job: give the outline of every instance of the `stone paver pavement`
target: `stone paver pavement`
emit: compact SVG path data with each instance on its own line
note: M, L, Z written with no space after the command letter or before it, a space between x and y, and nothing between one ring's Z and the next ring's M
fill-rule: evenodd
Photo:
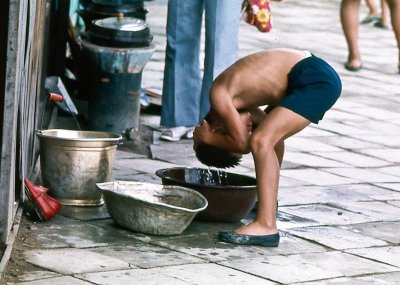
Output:
M88 208L64 207L61 213L48 222L28 225L30 231L40 245L40 249L25 250L23 254L30 270L19 274L17 284L201 284L299 284L303 285L350 284L400 284L400 278L400 131L400 90L397 69L398 52L392 30L382 30L366 25L360 27L360 42L365 67L358 73L347 72L343 67L347 52L339 20L339 0L329 1L304 0L273 2L274 26L272 33L264 34L242 22L240 33L240 57L266 48L287 47L306 49L324 58L335 67L343 80L343 95L319 125L313 125L287 141L286 155L280 182L278 224L282 237L280 247L272 249L252 246L242 247L218 242L217 231L235 228L254 219L255 212L238 223L207 223L194 220L182 234L175 236L153 236L129 231L116 226L108 214L105 206ZM192 153L190 140L174 143L160 142L155 131L151 158L118 150L112 179L162 183L154 173L157 169L176 166L201 166ZM161 92L165 39L166 1L157 0L145 3L149 10L148 21L154 36L156 52L143 73L143 86L157 92ZM242 165L231 171L254 176L254 167L250 156L246 156ZM141 114L141 123L157 129L159 121L158 115ZM29 249L29 240L25 244Z

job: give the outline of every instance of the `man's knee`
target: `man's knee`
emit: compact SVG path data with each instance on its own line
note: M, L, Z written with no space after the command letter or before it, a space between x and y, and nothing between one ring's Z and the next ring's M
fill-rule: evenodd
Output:
M278 144L279 140L273 138L272 134L267 133L263 132L259 133L255 133L254 132L250 139L250 145L251 151L252 153L256 153L268 150L274 150L275 146Z

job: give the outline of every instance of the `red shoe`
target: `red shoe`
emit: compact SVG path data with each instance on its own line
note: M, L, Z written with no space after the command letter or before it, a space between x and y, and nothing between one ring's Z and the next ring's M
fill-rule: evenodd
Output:
M25 192L29 200L33 203L35 210L37 214L41 220L48 220L55 216L60 210L62 206L61 203L47 194L48 188L31 183L28 179L24 178L25 188Z

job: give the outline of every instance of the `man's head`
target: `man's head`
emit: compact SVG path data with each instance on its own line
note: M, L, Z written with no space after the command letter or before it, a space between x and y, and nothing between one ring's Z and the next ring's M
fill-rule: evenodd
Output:
M239 164L241 158L241 154L238 154L204 143L195 146L195 151L197 159L202 163L209 166L220 168L226 168L233 167ZM224 134L225 130L223 123L221 123L211 112L207 114L204 120L209 127L209 131L216 133Z
M213 146L206 144L202 144L197 147L195 151L197 159L202 163L209 166L220 168L226 168L233 167L239 164L241 156Z

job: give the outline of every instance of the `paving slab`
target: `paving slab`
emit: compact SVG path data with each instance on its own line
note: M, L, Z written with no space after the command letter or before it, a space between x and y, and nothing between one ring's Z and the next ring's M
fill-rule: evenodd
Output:
M362 181L354 179L333 174L326 171L322 171L318 169L287 169L285 170L281 170L281 176L286 177L292 178L298 180L306 182L310 185L320 185L318 186L331 185L354 184ZM331 168L325 168L326 170ZM345 169L350 170L347 168L343 168Z
M341 122L348 121L354 121L359 122L365 120L365 117L360 115L347 112L334 107L335 108L330 109L324 116L324 120L329 120Z
M379 168L375 169L371 169L351 168L352 169L346 168L325 168L324 171L334 174L339 175L343 177L353 178L363 182L373 183L388 182L400 182L400 177L383 173L379 171Z
M279 180L279 186L282 187L294 187L308 185L310 184L308 182L295 179L288 177L281 176Z
M315 226L321 224L316 221L307 218L284 212L286 207L279 207L277 215L277 226L279 230L284 230L294 228L311 226Z
M360 248L378 246L382 246L387 245L387 242L350 231L347 230L329 226L323 226L321 227L315 227L299 228L288 230L290 234L310 240L333 249L340 250L354 248Z
M313 154L319 156L346 164L347 166L358 167L381 167L390 165L393 163L366 155L348 151L334 152L317 152L313 152Z
M321 121L321 123L319 123L320 128L323 129L333 131L337 134L347 136L345 135L350 135L353 137L357 135L366 135L373 134L373 131L372 131L367 128L360 128L351 126L343 123L330 121Z
M117 149L115 156L115 160L118 161L128 159L146 158L146 156L141 154L133 153L135 152L124 151Z
M355 232L360 234L378 239L384 240L391 243L396 244L400 244L400 235L398 234L400 231L400 224L397 220L396 222L380 222L360 224L355 224L351 225L341 226L341 228Z
M327 144L339 147L348 150L369 149L377 148L381 148L382 145L362 140L362 137L358 138L360 139L348 137L343 136L339 139L336 137L329 136L325 137L319 137L318 140Z
M129 263L122 261L118 259L91 252L87 250L74 248L64 248L60 249L55 249L33 250L25 251L25 257L28 263L63 274L73 274L89 272L96 272L108 270L114 270L129 269L130 267Z
M153 244L149 245L149 244L138 243L134 245L114 246L101 247L90 249L90 251L103 255L119 259L137 267L145 269L149 268L160 267L175 265L204 263L204 259L201 259L191 255L157 246Z
M400 199L398 192L382 187L372 184L355 184L351 185L345 185L337 186L339 185L330 186L331 191L335 191L338 195L335 200L341 201L347 199L341 199L344 197L348 197L347 201L360 201L383 200L393 200ZM351 193L344 193L349 192Z
M332 145L321 142L319 139L315 139L307 137L300 137L294 136L285 140L285 148L287 147L297 149L298 151L315 153L313 152L332 152L343 151L341 148L333 146Z
M377 221L377 218L357 213L343 209L334 207L327 205L322 205L315 204L311 205L304 205L294 206L280 207L279 210L283 212L287 213L315 221L320 225L342 225L368 222Z
M232 260L220 262L220 264L239 270L285 284L297 282L303 282L336 277L355 276L363 274L380 273L397 271L398 268L352 255L336 251L319 253L301 254L282 256L282 255L259 257L250 259Z
M395 206L400 208L400 200L396 200L394 201L387 201L386 200L387 204Z
M217 237L217 234L213 235L208 235L202 234L195 236L188 236L180 238L151 242L154 244L176 251L200 257L210 262L216 262L226 260L243 259L260 256L297 253L322 252L326 250L324 247L317 245L282 232L281 235L280 245L276 248L268 248L256 246L241 246L220 242Z
M98 227L102 228L107 231L110 231L113 235L120 236L124 236L126 240L127 239L128 239L133 243L137 241L140 241L145 243L151 240L151 238L146 235L142 233L132 231L119 226L111 219L107 219L105 220L100 220L88 222L91 224Z
M186 158L195 159L195 154L193 148L192 141L189 143L184 143L168 142L160 144L152 144L150 147L152 159L158 159L164 161L168 161L172 159L182 158Z
M112 244L128 244L137 241L131 235L127 235L116 232L111 228L103 228L87 223L73 221L68 224L45 226L44 224L31 225L31 233L36 236L36 238L44 248L72 247L79 248L83 248L103 246L108 246Z
M128 170L135 170L144 173L154 174L158 169L165 168L175 167L180 166L175 164L161 161L157 160L147 159L135 159L124 163L124 167Z
M348 278L338 278L320 281L302 283L298 283L295 285L388 285L393 284L393 285L397 284L400 279L400 272L396 272L394 273L390 273L378 274L371 276L367 276Z
M397 270L400 271L400 246L398 245L396 246L388 246L380 247L352 249L346 250L346 252L374 260L379 261L383 263L395 266L399 269Z
M49 271L35 270L37 271L24 272L17 277L19 283L20 282L30 282L42 279L46 279L55 277L59 277L63 276L61 274Z
M391 134L390 135L390 139L388 139L388 136L382 136L381 134L377 134L372 136L359 136L358 138L361 140L379 145L384 146L391 148L395 148L400 146L400 136L394 133L393 133ZM375 147L365 147L365 149L374 149L377 147L373 146Z
M400 166L396 164L397 165L392 166L384 167L379 168L379 171L383 173L385 173L396 176L400 176Z
M159 177L154 173L154 174L145 173L142 173L138 174L132 175L125 177L120 177L122 178L117 180L124 181L131 181L142 182L158 184L162 184L161 178Z
M155 285L163 284L174 285L187 284L210 285L230 284L234 285L239 284L271 285L276 283L268 281L264 279L219 265L205 263L207 264L196 264L190 265L172 266L150 269L140 269L125 271L119 271L96 273L81 274L76 276L97 284L117 285L122 284L132 284Z
M290 152L285 152L285 161L291 162L293 163L297 163L301 166L312 167L316 167L314 168L321 167L325 168L334 167L350 167L350 165L330 159L327 159L313 154L298 152L292 152L288 151Z
M335 137L338 135L331 131L322 129L318 126L309 126L297 134L295 135L298 137Z
M352 109L352 113L354 114L358 114L364 117L368 117L375 120L392 121L400 120L400 115L398 112L394 112L386 110L382 110L382 108L380 108L368 106L369 107L357 108Z
M186 229L181 234L169 236L151 235L137 232L125 229L117 225L110 219L107 220L95 221L92 224L109 230L120 235L132 238L136 240L142 241L144 243L150 243L156 241L163 240L178 239L184 237L197 236L203 234L212 235L216 235L217 232L221 230L226 230L239 227L244 224L242 222L232 223L216 223L197 221L196 219L192 221Z
M397 163L400 161L400 149L392 149L387 148L383 149L368 149L360 150L360 152L376 157L392 162Z
M45 279L31 281L14 283L8 283L8 285L20 284L39 285L89 285L93 283L88 282L69 276L61 276L63 277L47 278L43 278Z
M358 201L387 200L400 200L400 193L369 184L353 184L351 185L314 186L280 187L278 195L279 204L282 206L306 204L328 204L328 203L344 201Z
M126 162L123 162L119 160L118 160L114 162L112 173L110 180L115 180L120 179L124 177L128 177L132 175L141 174L143 174L144 173L137 170L131 169L127 169L125 165L126 165ZM133 163L131 162L129 161L129 163Z
M334 202L332 205L357 213L370 217L373 219L383 221L398 221L399 219L400 208L395 206L389 205L388 203L379 201L345 201L338 203Z
M361 122L353 122L351 121L346 123L354 127L356 127L370 130L374 135L378 134L386 136L391 136L391 134L395 134L397 135L400 131L400 125L395 124L390 122L377 121L369 120L365 120ZM350 136L354 136L353 134Z
M373 183L380 187L386 188L396 191L400 191L400 183Z

